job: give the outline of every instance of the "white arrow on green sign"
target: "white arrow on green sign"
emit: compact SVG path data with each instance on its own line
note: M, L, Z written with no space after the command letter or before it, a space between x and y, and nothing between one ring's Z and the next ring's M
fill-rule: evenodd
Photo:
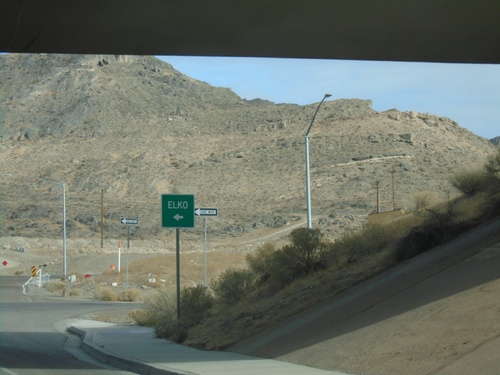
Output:
M195 208L194 203L194 195L162 194L162 228L190 228L194 227L194 212Z

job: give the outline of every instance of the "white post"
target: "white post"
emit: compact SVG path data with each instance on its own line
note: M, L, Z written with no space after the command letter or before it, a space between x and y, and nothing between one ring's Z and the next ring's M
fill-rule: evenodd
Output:
M121 241L118 241L118 273L120 273L121 265Z

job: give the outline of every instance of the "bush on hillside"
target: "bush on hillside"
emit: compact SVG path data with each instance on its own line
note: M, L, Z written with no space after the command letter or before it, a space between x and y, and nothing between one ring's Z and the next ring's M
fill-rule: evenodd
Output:
M324 240L324 236L319 229L297 228L290 233L290 245L284 247L289 253L294 255L292 267L297 278L319 269L324 268L323 258L323 254L326 249L327 244Z
M500 193L500 147L496 153L489 156L485 165L485 172L489 179L490 187L489 191L494 194Z
M435 192L426 191L422 191L417 193L413 196L413 202L412 206L411 211L418 215L424 214L431 208L439 204L441 201Z
M272 244L267 244L257 249L255 253L247 255L246 260L249 268L255 280L256 286L273 293L297 279L305 276L315 271L326 267L324 254L330 244L323 239L323 235L319 229L299 228L294 230L290 234L290 244L276 250Z
M178 343L183 342L187 337L188 333L188 329L183 322L177 319L177 308L174 296L166 290L161 290L156 295L151 297L146 301L144 309L138 310L134 310L130 315L135 322L143 326L149 326L154 327L156 337L161 338L165 338Z
M215 297L215 302L225 306L229 306L238 302L242 299L248 296L248 294L255 290L255 276L252 271L244 269L227 269L217 280L213 280L210 285Z
M488 175L483 168L468 168L455 173L450 180L451 184L458 190L467 196L471 197L481 192L488 190L489 186L490 179Z
M209 311L213 304L213 297L204 285L197 285L193 287L184 288L181 293L180 307L181 319L185 325L189 327L198 324L209 315Z
M154 326L155 330L156 337L160 338L164 338L176 343L180 343L184 342L187 338L189 334L189 328L182 320L178 320L175 315L169 316L166 314L164 314L159 316Z
M249 268L256 276L256 282L258 285L262 285L266 283L274 272L273 261L273 254L277 251L274 245L270 243L267 243L257 248L255 252L251 253L246 256L246 261Z
M373 254L378 253L387 248L393 240L394 234L391 227L380 225L365 225L362 229L345 234L336 241L330 245L325 258L327 263L335 266L353 263Z
M433 247L443 243L445 235L444 228L431 225L423 225L410 230L407 235L400 240L395 249L394 258L397 262L401 262L411 258L419 254L429 250Z
M158 321L164 317L167 319L176 319L176 305L174 296L169 292L165 290L161 290L156 294L148 298L143 309L134 310L131 316L138 324L145 326L154 326Z
M163 290L147 301L143 310L135 310L131 313L131 317L139 324L145 326L154 326L156 337L165 338L178 343L185 341L188 336L188 332L189 328L199 323L208 316L209 311L213 303L213 298L204 286L199 285L194 287L185 288L181 291L180 302L180 319L178 319L176 298L170 292Z

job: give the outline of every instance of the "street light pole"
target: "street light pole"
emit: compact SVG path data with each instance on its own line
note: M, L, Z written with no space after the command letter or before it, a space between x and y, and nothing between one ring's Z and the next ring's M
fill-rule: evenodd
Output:
M7 176L17 177L30 178L46 182L55 185L60 186L62 189L63 213L63 276L66 277L67 273L67 262L66 231L66 198L65 183L56 182L42 178L33 176L27 176L21 175L17 176L7 173Z
M67 270L67 261L66 234L66 198L65 183L61 183L63 184L59 184L62 188L63 210L63 275L66 280Z
M320 102L313 116L310 124L305 134L305 143L306 165L306 184L307 206L307 228L312 228L311 205L310 181L309 155L309 135L317 114L321 106L325 99L331 96L332 94L326 93L323 98Z

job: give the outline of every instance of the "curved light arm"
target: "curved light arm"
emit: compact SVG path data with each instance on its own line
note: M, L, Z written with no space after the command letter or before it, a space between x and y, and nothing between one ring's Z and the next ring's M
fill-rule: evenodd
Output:
M313 125L317 114L320 108L320 107L326 98L331 97L331 94L327 93L326 93L323 98L320 102L313 116L310 124L305 134L306 137L309 136L310 131Z

